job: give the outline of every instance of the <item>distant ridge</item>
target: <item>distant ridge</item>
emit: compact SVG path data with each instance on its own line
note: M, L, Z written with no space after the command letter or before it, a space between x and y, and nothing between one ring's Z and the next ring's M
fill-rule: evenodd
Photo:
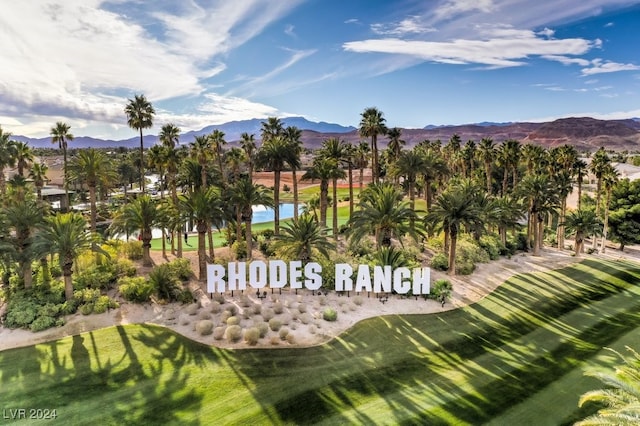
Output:
M603 146L609 149L639 151L640 147L640 119L636 118L617 120L600 120L588 117L573 117L559 119L544 123L529 123L525 122L505 123L484 122L472 124L443 126L430 125L420 129L402 129L402 137L408 149L425 140L440 141L444 144L456 133L464 143L470 140L478 142L484 138L490 138L497 144L509 139L519 140L523 143L531 143L549 147L565 144L570 144L581 150L593 151ZM330 137L336 137L350 143L358 143L367 138L362 138L355 127L323 122L314 122L301 117L288 117L282 119L284 126L295 126L302 130L302 141L305 147L312 149L320 147L323 141ZM225 132L225 139L232 145L237 144L243 132L254 134L259 145L261 125L265 119L251 119L209 126L197 131L184 132L180 138L180 144L187 144L193 141L195 136L208 134L217 129ZM136 136L123 140L104 140L88 137L77 137L69 144L70 148L85 148L89 147L110 148L122 147L131 148L139 147L139 140ZM52 148L51 138L31 138L15 135L13 139L29 143L31 147ZM143 140L146 148L158 143L158 135L145 135ZM387 140L384 136L379 136L380 147L386 146Z

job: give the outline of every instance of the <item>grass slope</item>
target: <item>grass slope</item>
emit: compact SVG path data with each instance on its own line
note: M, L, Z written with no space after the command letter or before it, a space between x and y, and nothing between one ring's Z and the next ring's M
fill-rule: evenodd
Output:
M0 352L0 399L4 408L57 408L58 420L72 424L299 424L318 423L330 425L350 423L419 424L566 424L588 413L577 409L579 394L600 384L582 375L586 366L598 366L611 359L600 350L605 346L637 345L640 329L640 266L634 263L589 260L554 272L517 275L480 302L463 309L432 315L387 316L366 320L328 344L307 349L223 350L194 343L161 327L138 325L110 328L31 347Z

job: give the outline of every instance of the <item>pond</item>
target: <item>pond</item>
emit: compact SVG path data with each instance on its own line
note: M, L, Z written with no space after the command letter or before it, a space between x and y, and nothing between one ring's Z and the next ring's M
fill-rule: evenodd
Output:
M252 224L260 223L269 222L274 220L274 209L266 207L262 205L257 205L252 207L253 213ZM281 203L279 208L280 216L280 220L288 219L294 216L294 207L293 203ZM299 205L299 213L301 210L301 205Z

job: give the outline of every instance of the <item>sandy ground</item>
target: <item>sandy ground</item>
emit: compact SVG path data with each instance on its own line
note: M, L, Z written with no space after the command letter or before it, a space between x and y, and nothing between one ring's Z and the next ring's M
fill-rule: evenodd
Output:
M297 294L285 288L281 293L267 294L266 299L258 299L254 293L243 295L236 291L233 296L228 291L222 304L217 303L205 293L205 286L194 280L188 283L198 298L198 302L191 305L147 303L139 305L120 300L120 308L103 314L85 316L78 313L68 317L64 326L36 333L19 329L13 330L0 327L0 350L31 345L110 326L137 323L148 323L167 327L189 338L206 344L220 347L245 348L250 346L242 340L231 344L224 335L219 341L212 335L200 335L196 330L196 324L203 320L212 320L215 327L224 326L224 309L235 309L242 328L246 329L264 320L260 312L282 309L282 313L274 315L294 338L290 341L280 339L280 332L270 330L266 336L260 339L255 347L294 346L307 346L316 345L327 341L364 319L380 315L436 313L458 308L478 301L490 293L509 277L515 274L553 269L563 267L579 260L569 252L546 248L538 258L527 254L505 258L486 264L479 264L473 275L453 277L453 293L451 298L443 307L438 301L390 296L384 304L372 293L369 298L366 293L358 295L340 296L334 292L320 296L306 290L300 290ZM623 257L638 258L633 250L624 254L615 250L608 250L606 255L600 254L596 257L617 259ZM322 319L322 313L328 306L339 312L337 321L329 322ZM432 282L447 275L437 271L432 271ZM155 263L165 262L160 252L154 252ZM197 260L196 254L189 252L194 267Z

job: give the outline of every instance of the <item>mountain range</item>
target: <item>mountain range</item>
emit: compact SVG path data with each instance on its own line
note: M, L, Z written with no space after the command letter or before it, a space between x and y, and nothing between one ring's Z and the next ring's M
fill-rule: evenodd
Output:
M497 123L487 122L463 125L437 126L430 125L420 129L402 129L402 138L409 149L424 140L441 140L444 144L456 133L463 142L471 140L478 142L484 138L491 138L497 144L509 139L519 140L523 143L533 143L548 147L570 144L581 150L593 151L604 145L607 149L636 151L640 149L640 119L600 120L588 117L573 117L538 123L529 122ZM326 138L337 137L349 143L358 143L363 139L355 127L323 122L314 122L301 117L288 117L282 119L284 126L295 126L302 130L302 140L305 147L312 149L318 148ZM210 133L214 130L219 130L225 133L225 138L232 147L239 141L242 133L254 134L259 141L261 124L265 119L251 119L209 126L197 131L190 131L181 135L180 144L189 144L196 136ZM88 137L76 137L68 146L75 148L99 147L104 148L119 147L134 148L139 147L139 137L134 137L123 140L105 140ZM31 138L14 134L13 139L29 143L30 147L52 148L51 138ZM145 148L158 143L158 135L144 135ZM381 147L386 146L387 139L380 135L379 140Z

